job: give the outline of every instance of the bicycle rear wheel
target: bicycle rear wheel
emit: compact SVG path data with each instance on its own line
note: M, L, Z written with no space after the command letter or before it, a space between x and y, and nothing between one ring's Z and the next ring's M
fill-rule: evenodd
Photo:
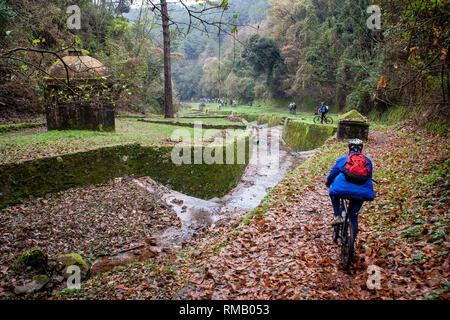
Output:
M354 240L355 242L353 231L353 226L350 222L348 218L347 218L343 225L342 230L342 235L341 240L342 238L341 249L341 258L343 265L344 270L348 270L349 269L354 252Z
M332 117L327 117L327 119L326 123L329 124L333 124L334 121Z

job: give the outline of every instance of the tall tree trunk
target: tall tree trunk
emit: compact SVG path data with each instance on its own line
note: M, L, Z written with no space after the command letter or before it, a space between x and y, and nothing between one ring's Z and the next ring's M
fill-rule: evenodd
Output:
M171 68L171 59L170 38L170 34L169 19L167 5L167 0L160 0L161 7L163 31L164 53L164 77L165 83L164 98L165 118L174 118L174 112L172 91Z
M142 47L144 39L143 38L143 33L142 29L144 28L142 24L142 16L144 5L146 3L142 2L139 12L138 21L136 27L136 37L135 35L136 41L139 41L139 44L138 49L136 55L136 57L139 57Z

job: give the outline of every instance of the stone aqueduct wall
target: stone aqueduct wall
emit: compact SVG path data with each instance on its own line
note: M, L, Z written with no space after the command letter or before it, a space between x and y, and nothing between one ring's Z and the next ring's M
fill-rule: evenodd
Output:
M173 189L192 196L205 199L224 196L237 185L249 161L250 137L245 137L246 158L244 164L239 164L237 160L237 141L231 146L235 153L235 164L194 164L194 152L205 152L205 146L189 147L191 152L191 164L176 165L171 161L171 156L174 146L147 147L136 144L107 147L85 152L81 152L17 163L9 163L0 166L0 208L19 203L28 200L30 196L43 197L47 194L57 192L78 186L103 183L117 177L130 176L148 176L161 183ZM227 146L222 146L225 160Z
M282 136L286 143L296 152L312 150L317 148L323 145L327 139L336 134L337 129L336 126L331 125L327 125L307 123L302 121L294 120L277 115L268 115L248 114L236 112L211 110L207 113L215 114L232 115L244 118L245 119L250 122L257 121L258 124L263 124L267 123L269 127L275 127L273 126L283 125L283 134Z
M335 126L329 125L309 124L304 122L289 120L285 122L283 129L283 134L282 136L284 140L293 150L297 151L306 151L315 149L323 145L327 139L328 139L336 133L337 129Z
M20 131L26 129L35 128L44 127L47 125L43 122L41 123L22 123L16 124L0 125L0 134L14 131Z
M247 135L245 144L246 152L245 164L237 164L237 143L234 144L235 164L229 165L213 164L184 164L178 166L171 161L171 154L174 146L148 147L135 144L101 148L95 150L33 160L20 163L12 163L0 165L0 208L26 201L30 196L43 197L49 193L58 192L73 187L94 184L104 183L113 178L124 176L149 176L156 181L185 194L204 199L223 196L237 185L249 161L250 153L251 137ZM336 126L310 124L276 115L262 115L238 113L223 111L210 111L207 113L239 116L250 122L257 121L258 125L266 123L271 127L283 124L283 139L296 151L302 151L311 150L319 147L330 137L336 133ZM206 147L195 147L191 146L192 163L195 149L201 148L203 152Z

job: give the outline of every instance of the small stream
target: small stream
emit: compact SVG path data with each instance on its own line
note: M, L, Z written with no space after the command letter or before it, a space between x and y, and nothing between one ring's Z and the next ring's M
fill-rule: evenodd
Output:
M170 228L158 237L158 246L164 246L179 245L190 238L199 228L231 219L245 216L248 212L257 207L266 194L287 174L304 162L313 155L314 151L294 153L281 137L282 131L282 126L270 128L266 126L259 126L252 124L254 128L254 138L253 151L248 165L237 186L222 198L215 198L208 201L188 196L163 186L148 178L145 182L141 180L134 180L138 185L151 193L155 194L173 208L182 222L182 229Z

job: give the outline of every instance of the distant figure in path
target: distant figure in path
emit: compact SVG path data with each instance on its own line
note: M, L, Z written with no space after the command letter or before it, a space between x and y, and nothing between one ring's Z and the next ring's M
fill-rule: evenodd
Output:
M232 100L232 107L237 108L237 105L235 100Z
M296 109L297 107L295 102L291 102L289 106L289 108L290 114L291 114L295 115L296 113Z
M327 107L325 104L325 102L322 102L321 106L319 110L319 111L321 114L321 123L322 125L324 120L326 116L326 115L329 111L328 105Z

